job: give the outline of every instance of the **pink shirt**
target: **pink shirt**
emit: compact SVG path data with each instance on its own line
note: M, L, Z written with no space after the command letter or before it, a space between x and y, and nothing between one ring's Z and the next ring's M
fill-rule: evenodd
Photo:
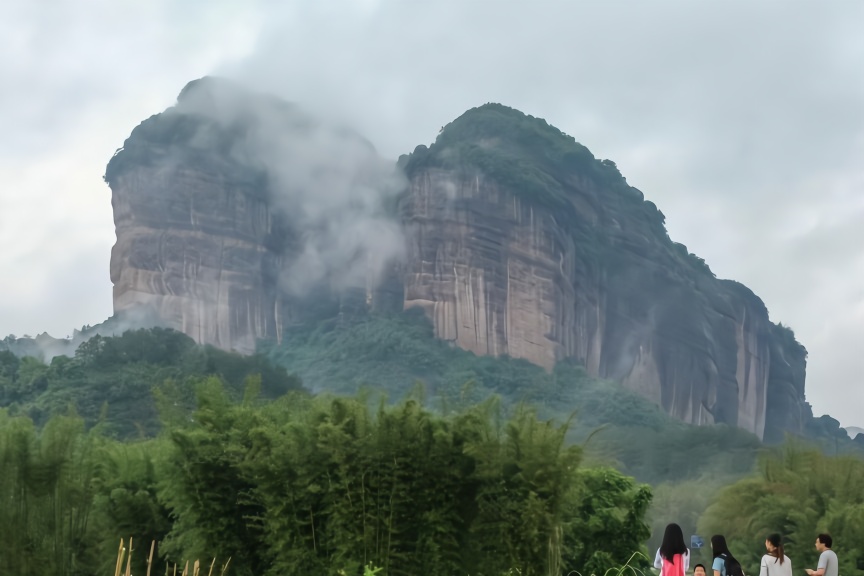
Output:
M683 554L677 554L673 556L673 563L660 556L659 548L655 557L654 567L661 570L660 576L685 576L689 566L689 549Z

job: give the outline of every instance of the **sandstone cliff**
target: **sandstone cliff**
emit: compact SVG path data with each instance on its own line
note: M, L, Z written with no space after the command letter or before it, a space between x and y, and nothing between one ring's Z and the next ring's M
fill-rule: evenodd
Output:
M187 85L174 107L141 123L110 162L105 177L111 187L117 237L111 260L115 313L143 308L200 342L249 353L258 339L279 340L285 327L300 317L392 308L422 308L433 323L436 335L477 354L522 358L548 368L567 357L582 361L592 375L621 381L685 422L734 424L774 441L786 430L799 432L810 414L804 398L805 351L788 329L771 323L764 303L742 284L717 279L704 262L667 236L662 213L624 180L612 161L597 161L588 150L545 122L500 105L486 105L469 111L446 127L431 147L421 146L398 162L408 179L401 181L393 166L383 167L371 146L356 135L321 128L290 105L209 78ZM400 192L396 213L386 208Z
M274 233L274 220L268 201L263 174L252 171L224 151L231 140L230 128L205 115L185 109L184 93L178 100L178 106L141 123L107 165L106 180L112 188L112 202L117 240L111 253L111 279L114 284L114 313L142 306L150 308L169 326L180 330L200 342L252 352L256 338L279 338L280 306L273 280L278 263L276 254L265 246Z
M551 368L559 360L575 356L595 375L621 381L684 421L699 423L725 422L774 438L784 430L799 430L805 411L803 384L806 350L771 322L761 299L739 283L716 279L704 262L667 237L663 215L621 176L612 162L597 160L575 141L544 122L499 105L487 105L470 111L443 129L435 144L400 160L410 178L410 189L401 205L411 245L404 273L405 307L422 307L433 322L436 334L478 354L511 355Z
M140 123L110 161L104 176L111 188L117 240L111 252L111 269L115 314L143 309L161 319L161 323L184 332L199 342L247 353L254 351L257 339L281 339L283 325L321 305L333 309L332 293L374 282L374 268L398 252L390 248L376 249L374 238L393 246L398 226L377 216L377 190L394 186L395 167L380 160L368 142L345 130L323 126L283 101L250 92L222 79L206 78L188 84L178 98L177 105Z

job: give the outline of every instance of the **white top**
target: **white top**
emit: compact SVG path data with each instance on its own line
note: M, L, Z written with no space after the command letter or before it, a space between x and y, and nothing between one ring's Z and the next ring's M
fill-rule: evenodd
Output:
M788 557L784 555L782 565L779 560L779 559L766 553L761 559L759 576L792 576L792 567L791 562Z
M662 558L660 554L660 550L658 547L655 557L654 564L654 568L661 569L662 572ZM685 549L683 557L684 570L685 574L689 568L689 562L690 558L689 553L689 549Z
M832 549L827 549L820 554L817 570L824 569L823 576L838 576L838 559L836 554Z

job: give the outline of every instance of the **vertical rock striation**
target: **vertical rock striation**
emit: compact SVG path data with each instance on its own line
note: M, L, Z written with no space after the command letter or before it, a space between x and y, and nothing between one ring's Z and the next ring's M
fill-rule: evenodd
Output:
M113 284L115 315L143 307L156 314L165 325L182 331L200 342L248 353L254 351L257 338L279 339L282 320L276 280L281 256L271 245L279 231L270 205L264 172L252 170L232 154L231 142L241 134L239 125L224 125L201 109L196 90L208 87L206 82L185 88L176 106L139 124L108 164L105 177L111 188L117 239L111 254L111 279Z
M140 123L110 161L104 177L111 187L117 240L110 255L115 315L145 308L167 326L191 335L196 341L251 354L260 339L280 341L284 324L323 310L339 310L342 291L366 291L401 242L397 223L380 218L381 191L388 192L399 182L393 165L382 161L368 142L348 130L322 125L281 100L249 92L223 79L206 78L189 83L182 91L175 106Z
M546 123L499 105L486 105L470 111L446 127L430 149L422 146L400 161L410 177L410 188L401 205L410 245L404 276L406 307L421 307L432 321L437 335L475 353L519 357L549 368L564 357L581 360L592 375L618 380L684 421L700 424L718 422L739 426L761 436L785 429L800 429L800 419L786 415L804 411L802 347L792 340L778 338L778 327L770 322L765 304L748 289L735 282L716 279L704 262L668 238L662 213L637 190L628 186L612 162L596 160L585 148Z
M111 255L111 278L114 285L114 313L138 306L150 307L167 324L193 337L196 341L245 352L254 352L256 338L279 339L281 303L274 282L279 257L265 246L273 230L273 218L266 202L251 186L234 180L228 175L186 163L169 166L156 171L146 167L132 167L112 180L114 214L117 239Z
M787 328L773 324L762 301L741 283L717 279L704 262L667 236L662 212L622 178L613 162L596 160L586 148L541 120L494 103L472 109L443 129L431 147L420 146L398 163L409 179L400 183L399 218L383 218L387 210L369 192L386 180L371 146L355 135L323 133L291 106L208 78L188 84L174 107L141 123L107 166L117 237L111 259L115 313L146 307L164 323L202 342L250 353L259 339L280 340L284 326L302 315L337 314L341 317L397 307L424 309L438 336L476 354L522 358L550 369L560 360L578 358L594 376L621 381L681 420L699 424L728 422L775 442L787 431L800 431L811 414L803 396L806 352Z

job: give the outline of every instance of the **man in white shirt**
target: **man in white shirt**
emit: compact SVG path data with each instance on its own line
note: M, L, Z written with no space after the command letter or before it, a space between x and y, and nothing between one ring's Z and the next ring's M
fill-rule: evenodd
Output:
M817 569L806 569L808 576L838 576L838 559L836 553L831 549L833 542L832 537L828 534L819 534L815 542L815 547L820 553Z

